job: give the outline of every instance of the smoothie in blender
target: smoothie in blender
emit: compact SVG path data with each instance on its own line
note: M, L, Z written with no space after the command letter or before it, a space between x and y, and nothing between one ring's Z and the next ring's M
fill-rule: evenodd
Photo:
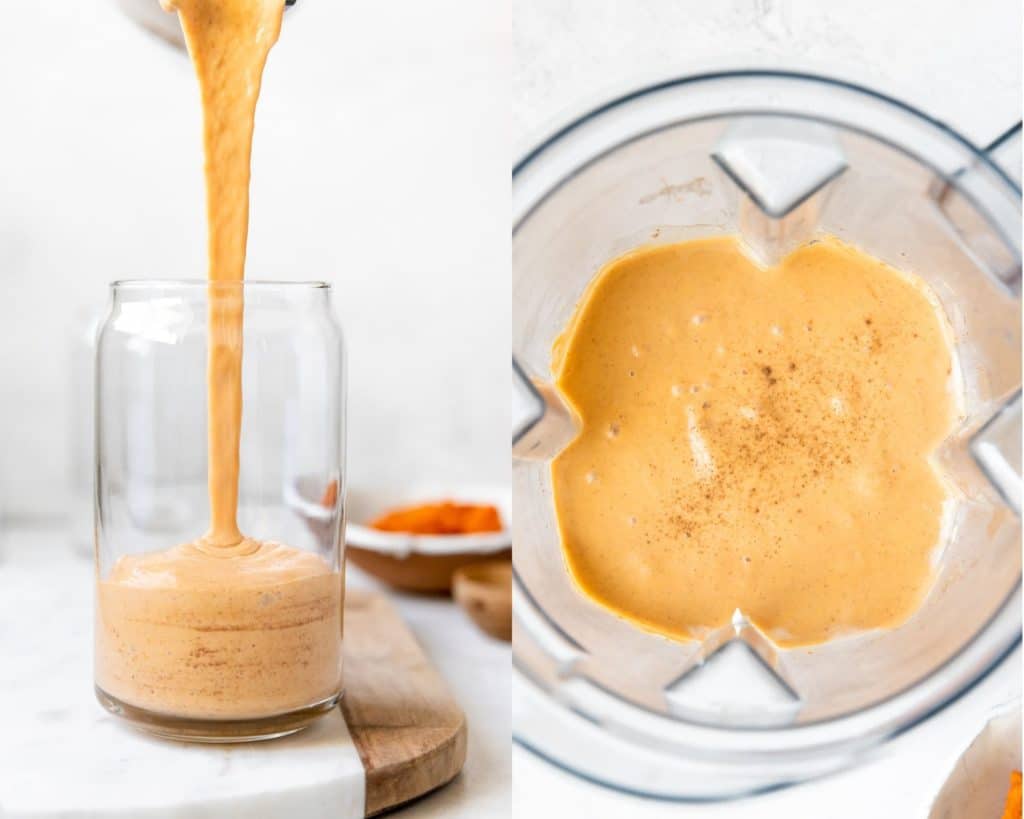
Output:
M598 273L552 352L557 388L577 417L580 433L552 462L554 497L564 554L577 584L593 600L643 627L676 639L697 639L730 622L737 609L779 645L813 645L850 632L897 626L913 613L930 587L948 492L929 459L958 417L957 372L945 320L925 284L827 235L801 246L772 268L751 262L736 238L725 236L637 249L611 262Z

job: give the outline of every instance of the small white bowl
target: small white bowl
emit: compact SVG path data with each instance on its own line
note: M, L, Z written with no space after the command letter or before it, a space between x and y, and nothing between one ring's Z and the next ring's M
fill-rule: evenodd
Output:
M927 819L963 819L967 817L998 817L1002 815L1010 782L1010 772L1021 769L1022 758L1021 745L1021 703L1017 700L1000 708L988 722L958 759L931 807Z
M347 496L346 553L349 562L393 587L405 591L432 594L451 594L454 572L469 565L511 555L510 512L510 492L504 488L444 485L424 486L408 488L380 489L350 489ZM494 505L498 509L503 528L500 532L440 536L378 531L369 526L371 521L390 510L417 504L447 501ZM301 499L296 491L296 500L315 532L325 511L316 504Z
M510 492L504 488L463 485L459 486L423 486L410 488L378 489L350 489L348 495L346 541L348 545L400 558L415 554L438 556L467 553L492 554L511 548L510 519ZM380 531L369 527L370 522L388 511L417 504L438 503L445 501L470 504L490 504L498 509L503 528L500 532L453 535L417 535L405 533Z
M510 557L510 492L506 488L449 485L423 486L407 488L381 489L349 489L346 504L346 555L351 563L397 589L423 593L446 594L451 592L454 573L463 566L500 557ZM379 531L368 526L374 519L393 509L424 503L436 503L444 501L497 506L503 527L500 532L441 536ZM318 538L329 539L333 530L331 513L316 500L323 492L323 487L301 477L295 484L286 486L288 504L305 518L307 524Z

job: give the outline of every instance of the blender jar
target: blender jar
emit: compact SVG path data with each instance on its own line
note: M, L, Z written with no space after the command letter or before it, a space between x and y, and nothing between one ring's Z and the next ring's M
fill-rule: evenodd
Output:
M341 695L343 567L344 366L341 333L331 311L329 286L318 282L115 282L109 310L97 339L95 683L97 698L105 708L139 727L169 737L206 741L263 739L294 732L333 708ZM211 519L207 482L207 366L211 310L242 310L242 339L232 330L214 337L218 345L241 345L241 428L236 516L244 541L227 547L204 536ZM314 532L290 501L290 490L299 475L320 491L320 526ZM224 371L217 368L210 379L219 383Z
M521 692L517 739L553 761L590 778L633 792L678 799L726 798L794 782L846 766L860 753L925 718L971 686L1017 645L1020 633L1020 167L1004 169L952 130L901 103L847 83L796 73L742 71L690 77L646 88L606 104L562 129L528 155L515 169L513 188L513 347L515 379L533 411L516 434L513 450L516 605L515 658ZM865 632L809 647L779 648L740 616L702 641L678 642L641 630L594 603L574 586L562 555L551 492L550 461L575 434L575 420L552 385L551 348L592 278L606 262L638 246L737 233L753 255L770 264L820 232L834 235L895 267L919 275L938 297L953 333L963 384L963 420L934 457L955 493L948 535L940 550L933 587L917 612L898 628ZM1019 158L1019 127L998 144L1000 159Z

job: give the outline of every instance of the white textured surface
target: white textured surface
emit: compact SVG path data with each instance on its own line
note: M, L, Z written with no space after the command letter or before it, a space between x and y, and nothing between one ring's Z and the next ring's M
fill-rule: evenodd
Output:
M1021 111L1021 4L1016 0L982 0L966 5L958 0L934 0L926 4L872 0L683 0L511 0L513 32L512 112L515 147L520 153L556 122L645 82L713 68L780 67L810 70L865 84L906 100L961 129L970 138L984 145L1019 119Z
M70 555L65 534L57 529L19 530L9 534L7 558L0 568L0 717L0 818L19 819L209 819L229 816L233 819L345 819L363 815L363 769L339 711L296 736L270 742L226 747L191 745L154 739L123 726L101 709L92 695L92 563ZM479 634L450 601L401 598L398 607L466 711L470 733L470 752L463 773L449 786L401 811L404 817L473 817L496 814L507 788L509 735L504 710L508 690L509 648ZM351 571L353 585L373 585Z
M510 421L508 232L507 19L501 5L446 0L355 3L301 0L285 22L265 76L254 145L249 273L251 277L330 280L349 349L351 482L365 486L420 479L506 483ZM205 234L198 92L188 59L123 18L114 0L0 1L6 42L0 52L0 264L4 296L0 301L0 504L12 516L52 516L63 511L71 419L86 398L71 394L70 339L81 330L80 308L103 306L108 282L117 278L205 276Z
M770 66L807 69L870 85L904 99L956 127L977 143L986 144L1021 117L1021 6L1018 0L981 0L968 6L956 0L919 3L852 0L724 0L713 2L651 0L513 0L513 129L516 158L557 125L618 93L653 80L709 69ZM891 743L860 766L827 779L753 799L714 804L667 804L616 793L566 774L517 746L512 754L517 810L524 816L585 816L591 819L662 817L724 819L827 819L901 819L923 817L958 754L983 725L993 707L1021 694L1019 648L999 669L949 709Z

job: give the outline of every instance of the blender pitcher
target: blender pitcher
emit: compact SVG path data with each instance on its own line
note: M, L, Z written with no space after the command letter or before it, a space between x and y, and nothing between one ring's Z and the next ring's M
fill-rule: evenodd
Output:
M568 125L529 154L513 171L513 354L517 385L532 409L514 441L516 626L515 659L521 693L516 738L558 764L614 787L663 798L714 799L752 793L833 771L943 707L1000 662L1020 639L1020 558L1021 214L1019 125L984 153L946 126L893 99L847 83L788 72L739 71L689 77L646 88L609 103ZM638 246L736 233L754 256L769 265L819 233L830 233L893 266L919 275L937 296L952 331L962 379L962 420L934 457L955 495L931 590L913 617L897 628L863 632L811 647L779 648L741 616L701 641L678 642L641 630L590 600L575 587L562 555L551 491L550 461L575 434L575 421L553 387L551 349L593 276L606 262Z

